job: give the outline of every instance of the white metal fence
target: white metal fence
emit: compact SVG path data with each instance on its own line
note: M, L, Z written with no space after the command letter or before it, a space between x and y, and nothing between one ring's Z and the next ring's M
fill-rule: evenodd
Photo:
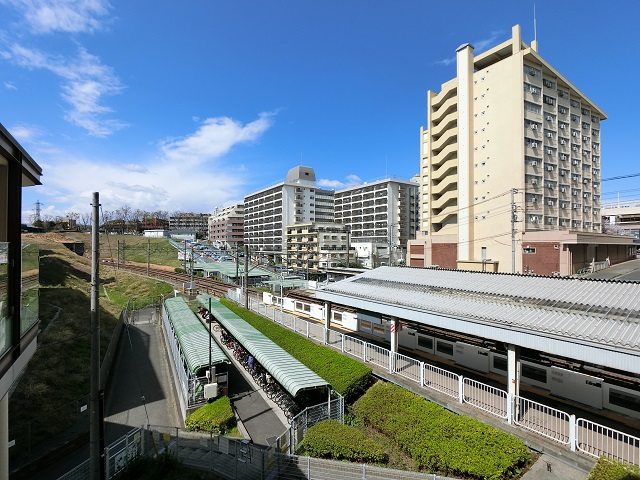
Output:
M333 330L326 331L323 325L298 318L295 322L297 332L300 328L299 322L306 322L315 332L323 331L313 337L323 344L327 338L326 345L365 362L373 364L415 382L425 388L432 389L477 409L566 446L573 451L577 450L594 457L605 456L612 459L640 466L640 438L579 418L557 409L517 396L513 396L500 389L456 374L435 366ZM269 307L251 298L249 304L252 310L265 312L264 316L290 329L294 328L293 315ZM228 297L238 303L243 304L243 298L234 290L229 290Z

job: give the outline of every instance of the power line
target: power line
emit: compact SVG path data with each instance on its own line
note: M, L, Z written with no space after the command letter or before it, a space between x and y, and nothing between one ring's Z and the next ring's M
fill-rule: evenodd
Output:
M635 173L633 174L632 174L617 176L604 179L601 180L601 182L616 180L628 178L636 177L640 176L640 173Z

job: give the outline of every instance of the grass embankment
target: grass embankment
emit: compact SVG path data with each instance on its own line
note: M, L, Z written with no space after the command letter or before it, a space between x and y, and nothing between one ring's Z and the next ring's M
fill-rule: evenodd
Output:
M38 349L26 369L9 401L9 415L11 438L16 440L16 448L10 449L13 454L29 444L33 445L71 428L78 417L81 405L85 404L90 388L90 292L91 264L88 258L78 256L67 249L58 241L49 241L46 236L25 238L25 242L38 245L40 252L40 277L39 308L40 330ZM138 307L158 299L160 295L173 291L170 285L154 280L150 280L102 266L100 270L101 281L100 296L100 352L104 355L122 309L130 298L136 296Z
M308 339L234 303L226 299L221 299L221 303L246 321L294 357L329 383L333 389L345 397L347 403L361 396L369 385L371 380L371 368L328 347L319 345Z
M134 235L121 235L101 234L99 238L101 258L111 258L116 259L119 245L120 251L120 261L134 262L146 265L148 260L153 265L159 265L173 267L181 267L183 261L178 260L178 252L176 248L171 245L168 239L160 238L150 238ZM66 235L74 241L85 243L86 251L90 254L91 234L74 233L70 233ZM124 247L124 257L122 252Z

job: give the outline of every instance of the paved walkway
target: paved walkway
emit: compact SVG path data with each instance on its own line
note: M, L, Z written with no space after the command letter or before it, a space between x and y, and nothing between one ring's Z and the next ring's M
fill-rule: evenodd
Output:
M640 281L640 259L635 259L615 265L608 268L585 276L585 278L626 281Z

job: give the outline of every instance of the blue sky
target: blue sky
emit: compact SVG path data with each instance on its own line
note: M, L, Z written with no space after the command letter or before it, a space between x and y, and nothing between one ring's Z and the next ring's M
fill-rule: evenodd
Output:
M208 212L242 199L246 194L283 180L288 169L300 164L314 167L320 185L337 188L391 176L409 180L419 167L419 129L426 121L425 101L427 89L439 90L441 84L455 76L455 48L469 41L481 52L509 38L513 24L521 24L524 41L533 40L533 0L462 1L437 4L423 0L384 1L366 0L311 2L302 0L242 1L197 0L146 2L115 0L0 0L0 120L43 168L43 186L25 189L23 218L27 220L39 199L45 216L89 211L92 191L99 191L103 210L114 210L124 205L147 210ZM537 0L538 52L610 116L602 126L602 178L639 172L637 107L640 103L640 65L636 37L640 3L635 0L610 2ZM603 183L603 200L640 198L640 177Z

